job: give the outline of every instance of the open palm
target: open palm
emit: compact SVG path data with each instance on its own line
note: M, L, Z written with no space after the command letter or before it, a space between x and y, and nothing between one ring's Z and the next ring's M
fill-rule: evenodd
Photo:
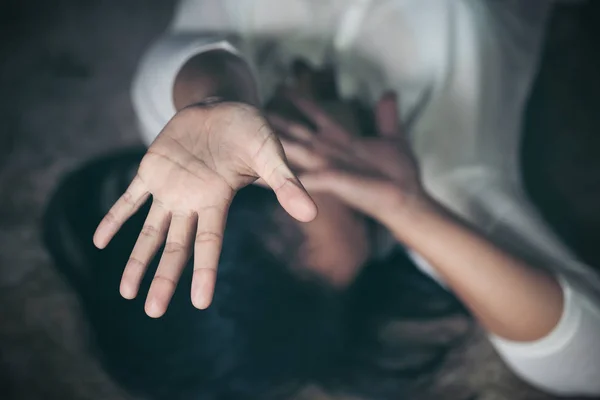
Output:
M228 209L236 191L260 178L275 191L279 202L291 216L301 221L311 221L316 215L316 207L288 166L281 144L266 121L254 107L239 103L219 103L208 105L190 107L179 112L167 125L147 151L130 186L101 221L94 236L94 242L97 247L104 248L128 218L132 216L151 195L152 206L123 274L120 291L125 298L135 298L147 266L166 239L164 251L146 300L146 312L153 317L160 317L166 310L182 272L193 251L194 257L194 272L192 284L192 303L200 309L208 307L212 299L216 278L216 274Z

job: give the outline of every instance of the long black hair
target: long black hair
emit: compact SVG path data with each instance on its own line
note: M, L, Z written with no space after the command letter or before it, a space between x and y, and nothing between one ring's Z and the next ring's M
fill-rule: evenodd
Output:
M153 261L140 288L140 296L132 301L124 300L118 292L121 273L148 211L147 204L127 223L104 251L97 251L90 242L94 227L107 209L101 203L108 184L121 189L126 183L124 171L135 167L144 151L136 151L97 160L69 175L58 188L46 212L44 230L46 242L60 270L79 296L92 334L94 348L109 373L130 393L153 399L237 399L284 399L308 383L320 385L329 390L379 398L397 398L438 365L449 346L417 346L404 342L391 345L381 339L381 329L392 320L438 317L464 311L454 297L418 271L400 249L387 260L367 266L351 288L340 291L318 281L295 276L290 267L302 242L301 233L281 222L277 200L272 192L253 186L240 190L230 208L213 304L205 311L196 310L189 300L191 269L186 269L165 316L159 319L151 319L144 314L143 302L158 262ZM273 240L285 240L285 251L274 251ZM405 364L390 361L412 359L418 353L417 361Z

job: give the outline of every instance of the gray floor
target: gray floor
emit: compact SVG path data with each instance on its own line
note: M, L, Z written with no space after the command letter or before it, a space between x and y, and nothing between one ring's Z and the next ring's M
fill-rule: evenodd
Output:
M113 1L70 1L38 2L12 0L0 5L0 55L0 91L2 98L0 136L0 389L0 399L118 399L125 398L105 375L87 349L85 329L80 320L78 307L68 288L54 272L50 259L42 247L38 229L44 205L61 174L91 157L138 142L128 95L128 88L136 62L145 46L163 29L170 16L172 1L149 2L141 0ZM526 387L507 371L480 333L475 333L464 346L457 348L434 386L438 399L455 399L473 393L480 399L532 400L549 398ZM444 326L439 326L434 333L443 334Z

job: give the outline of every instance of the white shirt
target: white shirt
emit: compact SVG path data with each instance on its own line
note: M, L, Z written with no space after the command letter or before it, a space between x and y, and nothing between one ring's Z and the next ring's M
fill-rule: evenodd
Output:
M547 337L532 343L515 343L491 336L492 343L515 372L532 384L552 393L570 395L600 395L600 279L589 266L582 264L552 232L522 191L519 156L522 113L536 71L551 3L543 0L187 0L181 2L167 32L149 50L140 65L132 90L133 101L145 139L149 144L175 113L172 92L176 74L185 62L198 53L216 48L225 49L244 58L255 72L263 99L268 98L277 84L288 76L288 67L294 58L303 57L318 66L334 60L342 97L356 97L372 105L386 89L394 89L400 96L400 110L421 168L424 185L433 196L486 234L492 241L536 267L547 269L559 276L564 290L566 303L561 321ZM434 271L417 254L415 260L426 272Z

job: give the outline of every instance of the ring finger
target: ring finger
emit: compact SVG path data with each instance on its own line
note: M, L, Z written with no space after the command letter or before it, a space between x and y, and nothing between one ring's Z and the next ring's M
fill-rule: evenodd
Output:
M152 283L149 290L145 308L148 315L155 318L162 316L165 312L175 290L180 277L186 264L190 257L190 251L192 239L196 218L192 215L174 214L172 218L165 247L159 265Z
M156 253L165 238L169 222L169 213L155 201L154 201L123 273L120 288L120 292L123 297L127 299L131 299L135 298L138 292L140 283L143 277L148 265Z

